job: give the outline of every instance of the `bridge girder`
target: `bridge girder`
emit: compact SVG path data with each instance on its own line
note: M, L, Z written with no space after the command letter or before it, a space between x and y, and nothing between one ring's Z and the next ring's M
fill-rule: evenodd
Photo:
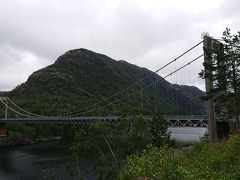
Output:
M119 116L106 116L100 117L94 116L92 117L72 117L68 118L60 117L47 117L27 118L16 118L0 119L0 123L18 123L39 124L69 124L88 125L92 124L96 121L98 121L111 125L118 124L121 120L126 119L124 120L129 120L132 118L122 118ZM207 121L206 116L165 116L168 122L168 126L171 127L207 127ZM143 117L151 122L152 117L150 116Z

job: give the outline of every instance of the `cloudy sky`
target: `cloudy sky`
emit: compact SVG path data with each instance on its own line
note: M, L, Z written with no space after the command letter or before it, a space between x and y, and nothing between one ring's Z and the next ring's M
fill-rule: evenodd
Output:
M56 60L58 56L71 49L82 48L86 48L96 52L105 54L117 60L125 60L131 63L154 71L201 40L201 33L206 31L212 36L216 38L220 38L224 29L229 26L235 34L240 28L240 0L120 0L0 0L0 90L5 91L10 90L21 83L25 82L30 74L41 68L51 64ZM197 78L202 66L203 57L202 59L177 74L167 79L173 83L196 85L204 90L204 82ZM202 54L202 46L199 46L197 49L168 68L160 72L159 75L163 76L174 70L183 64Z

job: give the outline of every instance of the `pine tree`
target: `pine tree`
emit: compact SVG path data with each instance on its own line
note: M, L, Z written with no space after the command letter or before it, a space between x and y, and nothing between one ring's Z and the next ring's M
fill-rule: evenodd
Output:
M205 69L199 74L201 78L209 78L213 83L213 89L208 93L204 99L206 100L213 97L215 104L215 110L218 116L223 119L226 120L235 116L236 122L236 128L240 131L239 114L239 110L240 76L240 31L235 35L231 35L230 29L226 28L226 29L223 33L223 43L215 43L213 49L203 49L212 59L212 64L203 63ZM214 73L207 73L208 71Z

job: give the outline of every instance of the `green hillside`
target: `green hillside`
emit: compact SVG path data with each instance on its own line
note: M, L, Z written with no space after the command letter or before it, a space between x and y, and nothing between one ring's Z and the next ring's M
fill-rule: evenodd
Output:
M141 82L123 91L127 87L151 74L150 70L133 65L121 60L117 61L107 56L84 49L75 49L67 52L61 56L51 65L37 71L30 75L27 81L6 94L9 97L20 106L34 113L45 115L54 115L78 110L91 104L104 100L100 103L87 109L88 115L109 115L113 114L117 115L121 113L124 108L136 114L141 113L141 90L140 92ZM196 87L173 85L168 82L158 75L150 76L142 81L142 87L149 86L142 91L143 95L143 110L144 114L150 114L155 112L156 106L164 114L201 114L205 113L205 105L198 99L205 94ZM111 103L100 111L92 112L88 112L108 104ZM136 93L123 101L121 99L136 91ZM122 91L118 95L107 98L119 91ZM156 78L158 82L156 89Z

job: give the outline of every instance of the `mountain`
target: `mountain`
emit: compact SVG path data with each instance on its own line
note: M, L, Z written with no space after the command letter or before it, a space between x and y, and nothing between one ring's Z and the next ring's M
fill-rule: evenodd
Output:
M118 114L125 106L129 111L130 109L136 113L140 113L143 105L143 110L144 114L150 114L155 111L156 107L164 114L205 114L205 105L199 98L205 94L196 87L190 86L171 84L158 75L150 76L153 72L145 68L139 67L122 60L117 61L105 55L96 53L86 49L75 49L67 52L61 56L51 65L37 71L30 75L26 82L18 86L12 91L6 94L19 105L34 113L44 114L49 115L54 113L57 114L73 111L86 107L101 100L102 102L83 110L86 112L92 111L109 103L111 105L102 108L100 112L92 112L91 115L102 114ZM126 90L125 88L135 83L137 83ZM115 96L111 97L114 93L121 91ZM141 91L141 86L146 88ZM129 95L137 91L133 96ZM130 98L125 98L127 95ZM124 98L124 101L120 101Z

